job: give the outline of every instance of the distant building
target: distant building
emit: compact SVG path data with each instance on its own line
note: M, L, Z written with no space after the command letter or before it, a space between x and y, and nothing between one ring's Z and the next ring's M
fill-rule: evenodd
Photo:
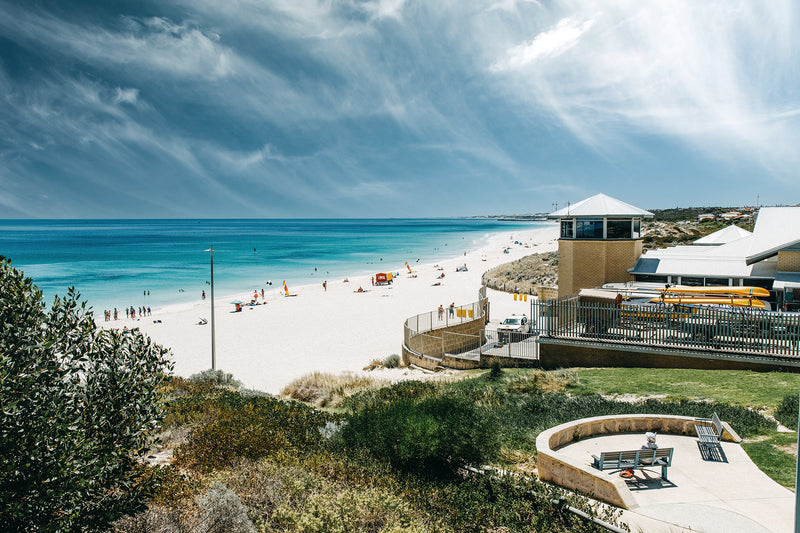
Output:
M629 271L636 281L689 286L727 285L737 286L746 285L763 287L773 292L772 303L790 308L796 308L800 299L800 207L764 207L759 210L752 234L733 225L700 239L690 246L679 246L649 251L640 256Z
M702 222L711 221L715 220L715 215L711 213L705 213L703 214L699 214L697 217L698 222Z
M560 220L558 297L577 294L580 289L597 287L607 283L616 283L629 281L633 278L629 271L642 253L641 218L653 218L652 213L603 194L599 194L549 214L547 218Z

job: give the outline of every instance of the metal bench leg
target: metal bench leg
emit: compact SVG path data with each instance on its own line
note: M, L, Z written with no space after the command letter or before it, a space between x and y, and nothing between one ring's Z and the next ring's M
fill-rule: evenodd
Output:
M667 465L662 465L661 470L662 468L662 472L661 476L663 481L668 481L667 473L668 467Z

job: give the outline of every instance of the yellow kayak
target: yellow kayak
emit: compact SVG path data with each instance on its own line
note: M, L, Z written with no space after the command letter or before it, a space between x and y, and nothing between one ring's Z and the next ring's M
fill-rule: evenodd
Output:
M762 301L756 298L728 297L719 297L687 296L683 297L679 296L668 296L664 297L659 297L649 300L655 303L692 305L690 304L708 304L727 305L739 307L749 307L763 309L767 306Z
M744 297L769 297L769 291L763 287L745 286L706 286L702 287L674 286L658 290L666 296L676 294L699 295L720 295Z

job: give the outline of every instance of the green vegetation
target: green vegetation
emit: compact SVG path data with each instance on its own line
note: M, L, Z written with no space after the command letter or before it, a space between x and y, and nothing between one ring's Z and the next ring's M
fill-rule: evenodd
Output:
M377 457L386 459L399 470L431 476L439 476L457 471L462 465L481 465L495 457L498 445L489 411L468 396L454 394L446 389L438 390L427 384L416 382L405 382L387 389L385 394L361 394L349 399L348 406L353 410L341 432L342 442L348 448L365 448Z
M258 531L359 531L406 532L483 531L500 528L516 531L592 531L596 530L550 501L565 497L570 503L590 511L585 500L532 479L473 475L459 468L463 464L497 463L500 442L495 404L484 402L473 393L502 385L501 377L489 388L480 376L473 387L453 388L453 384L410 382L359 392L345 399L342 413L318 410L298 402L244 394L237 391L175 379L168 389L170 399L166 430L174 432L188 425L188 436L175 450L174 462L186 475L171 466L155 471L161 487L146 511L117 522L117 531L144 531L157 526L178 532L202 530L210 519L247 531L251 522ZM247 513L245 521L239 502Z
M237 389L241 386L241 382L235 379L232 374L219 370L208 369L197 374L191 375L188 380L190 383L197 384L209 384L215 386Z
M798 428L798 411L800 400L797 391L784 397L781 401L774 416L785 426L796 431Z
M784 433L770 432L765 438L742 442L744 450L761 470L775 481L790 489L795 489L795 471L797 456L797 433Z
M535 437L544 429L577 418L622 413L658 413L705 417L715 411L746 439L744 446L759 466L776 480L791 487L794 480L795 434L777 433L775 423L747 406L756 406L775 413L784 396L796 389L798 379L794 375L635 369L585 369L556 371L497 369L472 373L469 379L435 382L403 382L390 386L365 386L344 395L336 410L319 410L302 403L175 379L168 390L171 399L164 430L179 433L182 427L187 434L174 451L174 465L154 471L161 486L146 511L118 522L118 531L147 531L159 526L178 532L202 530L209 516L235 530L319 532L330 531L428 532L508 530L513 531L594 531L593 527L550 502L565 496L573 506L589 509L584 499L540 482L533 476L480 476L460 468L465 464L476 466L492 465L516 473L530 473L535 467ZM619 402L596 393L610 390L617 394L663 394L666 398ZM337 379L315 380L316 386L343 389Z
M782 399L790 392L797 392L800 387L800 374L794 374L775 372L764 373L745 371L732 371L675 369L609 368L588 368L576 370L579 380L570 385L569 390L574 394L595 393L605 395L664 395L669 399L685 399L689 400L706 399L759 409L765 408L767 413L774 413Z
M56 298L50 309L46 309L41 291L19 271L0 260L0 444L0 519L3 531L101 531L120 516L141 509L155 479L137 460L146 451L162 417L161 388L170 365L166 351L138 333L99 329L73 288L65 298Z

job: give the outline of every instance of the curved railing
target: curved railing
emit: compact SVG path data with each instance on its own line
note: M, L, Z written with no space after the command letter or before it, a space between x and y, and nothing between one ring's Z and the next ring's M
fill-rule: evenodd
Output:
M404 324L404 348L418 356L425 357L441 358L446 352L463 351L471 349L474 342L475 332L480 330L485 325L488 312L488 303L485 286L480 288L478 301L469 304L444 308L416 315L407 319Z

